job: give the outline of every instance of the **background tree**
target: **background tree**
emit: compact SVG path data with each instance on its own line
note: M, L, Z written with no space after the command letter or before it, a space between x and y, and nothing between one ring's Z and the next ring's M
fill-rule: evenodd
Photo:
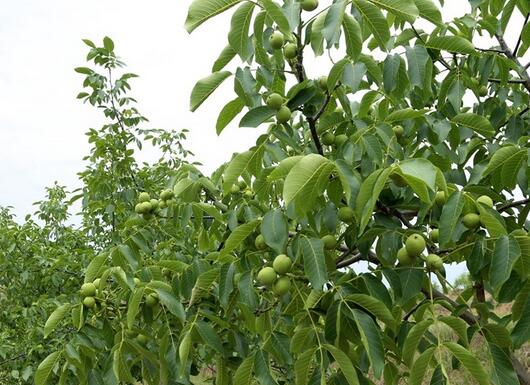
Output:
M241 127L271 126L251 150L237 154L208 178L189 163L168 168L167 184L155 203L152 189L138 188L134 215L124 207L122 220L112 228L116 241L92 259L85 272L81 299L61 306L47 319L46 335L56 327L73 323L77 330L64 347L52 352L39 366L34 380L39 385L56 375L61 383L113 383L187 384L208 367L216 384L356 384L452 383L459 367L477 384L530 384L527 368L516 356L530 337L530 239L526 232L528 209L528 98L530 78L520 58L528 48L528 3L521 1L472 1L472 13L446 23L431 0L338 0L319 5L315 0L282 1L195 0L190 8L185 27L191 32L209 18L234 7L228 43L214 64L210 75L196 83L189 105L193 111L224 81L233 76L236 97L221 110L216 126L218 133L242 111ZM444 264L465 262L473 285L453 298L446 296L451 286L444 277ZM308 73L305 65L309 52L345 56L331 63L327 77ZM526 19L517 40L509 45L503 36L507 26L517 12ZM474 47L473 37L480 33L493 39L492 47ZM92 51L113 56L113 46L108 38L102 48L87 42ZM417 27L418 18L429 21L428 31ZM512 312L500 314L500 303L512 305ZM234 71L225 69L237 57L242 61ZM360 260L370 263L366 272L355 268ZM106 66L97 58L93 64Z

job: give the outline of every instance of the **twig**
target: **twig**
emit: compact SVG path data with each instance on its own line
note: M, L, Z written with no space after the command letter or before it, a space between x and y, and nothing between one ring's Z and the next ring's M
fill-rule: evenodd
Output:
M507 210L511 208L523 205L530 203L530 198L527 198L525 199L504 204L498 207L497 210L498 212L502 212Z

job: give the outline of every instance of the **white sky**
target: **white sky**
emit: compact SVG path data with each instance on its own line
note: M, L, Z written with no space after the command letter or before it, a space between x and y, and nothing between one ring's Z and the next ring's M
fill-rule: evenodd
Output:
M218 138L215 133L215 122L219 111L225 103L233 98L232 81L227 81L194 115L189 110L189 94L196 81L210 73L212 64L227 41L230 13L214 18L188 36L183 26L190 0L159 0L152 2L133 0L93 0L83 3L70 0L19 0L4 4L0 17L0 204L14 206L14 212L20 217L35 210L31 203L43 198L45 187L56 181L71 188L78 186L76 173L83 169L82 157L89 152L85 134L89 127L98 128L101 122L100 112L74 98L81 89L82 75L75 73L72 68L84 65L87 48L80 40L85 37L98 42L107 34L114 40L117 52L128 65L127 71L141 75L132 81L132 96L137 98L140 111L150 119L151 127L190 130L187 146L205 166L207 173L228 160L233 152L248 149L264 129L239 128L233 123ZM468 10L467 0L446 0L444 15L445 21ZM314 78L320 76L318 62L309 67Z

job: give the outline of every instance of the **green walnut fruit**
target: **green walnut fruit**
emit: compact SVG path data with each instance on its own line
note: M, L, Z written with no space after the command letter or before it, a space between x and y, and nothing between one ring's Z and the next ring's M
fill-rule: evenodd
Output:
M160 199L164 201L168 200L173 198L174 194L174 192L170 189L164 189L160 194Z
M233 185L232 185L230 189L230 193L235 194L240 192L240 188L239 185L235 184Z
M292 263L291 259L286 255L284 254L280 254L274 259L273 264L273 270L278 274L283 275L291 271Z
M276 93L272 93L267 97L266 102L267 106L276 110L279 110L283 104L284 103L284 99L280 94Z
M160 209L164 209L168 207L167 202L165 200L161 200L160 202L159 200L159 207Z
M403 126L399 125L397 125L393 127L393 131L396 137L402 137L404 134L404 130Z
M263 235L261 234L259 234L255 239L255 247L259 250L263 250L267 248L267 244L266 243Z
M142 212L143 208L142 203L138 203L135 205L135 209L134 209L137 214L142 214Z
M287 123L291 118L291 111L288 107L284 105L278 111L276 115L276 119L278 123L282 124L283 123Z
M297 45L293 43L287 43L284 48L284 56L288 59L292 59L296 58L297 54Z
M147 202L151 199L149 194L147 192L143 192L139 194L138 198L138 202L142 203L143 202Z
M407 251L405 247L403 247L398 250L397 254L397 258L400 264L404 266L412 265L415 261L415 258L410 256Z
M478 95L481 97L483 97L487 95L488 93L488 89L486 85L483 85L479 87L478 91Z
M156 199L151 199L150 202L151 206L151 210L153 210L153 211L158 209L159 205L159 201Z
M269 40L270 44L273 49L281 49L284 44L284 35L279 31L275 31L270 35Z
M266 267L264 268L263 268L258 272L257 279L259 283L266 286L270 286L276 281L277 275L275 270L271 267Z
M155 306L158 302L158 295L155 293L150 293L146 298L145 302L147 306L151 308Z
M148 342L148 338L147 336L142 334L138 334L136 338L137 342L143 345L144 345Z
M81 295L84 297L93 297L96 293L96 286L91 282L87 283L84 283L81 287Z
M405 243L405 247L408 254L413 257L416 257L422 254L426 246L426 244L425 240L422 235L416 234L412 234L406 239Z
M427 269L430 271L439 271L443 269L443 262L442 258L435 254L430 254L427 256L426 263Z
M348 136L345 134L340 134L335 137L335 143L337 147L341 146L343 144L348 141Z
M478 214L474 213L467 213L463 218L463 225L469 229L473 229L477 228L480 224L480 217Z
M327 89L327 85L328 77L326 76L321 76L318 80L318 85L323 89Z
M91 296L88 296L83 299L83 305L88 308L95 308L96 304L95 298Z
M435 198L435 202L437 205L441 205L445 204L446 200L446 195L444 191L438 191L436 194Z
M152 206L150 202L142 202L141 204L140 202L139 213L143 214L147 214L147 213L151 212L152 208Z
M101 280L102 279L98 278L94 280L93 283L96 288L99 288Z
M254 192L250 189L246 189L244 193L245 198L246 198L250 199L254 197Z
M335 142L335 136L334 134L330 132L326 132L321 138L322 144L327 145L333 145Z
M315 10L318 6L318 0L302 0L301 2L301 6L304 11L306 11L310 12Z
M439 229L434 229L430 232L429 236L430 240L435 243L437 243L439 240Z
M141 280L139 278L135 277L133 278L135 279L133 279L136 286L138 286L141 282Z
M492 199L488 196L486 195L482 195L477 199L477 203L480 203L485 205L490 208L493 208L494 203Z
M285 276L281 277L274 283L273 288L273 292L278 296L282 296L290 291L291 286L291 282L289 278Z
M338 211L338 216L339 220L346 223L350 223L353 221L354 217L354 213L353 209L348 206L344 206L346 207L341 207Z
M336 238L332 235L326 235L320 239L324 242L324 248L328 250L331 250L335 248L337 244L337 242Z

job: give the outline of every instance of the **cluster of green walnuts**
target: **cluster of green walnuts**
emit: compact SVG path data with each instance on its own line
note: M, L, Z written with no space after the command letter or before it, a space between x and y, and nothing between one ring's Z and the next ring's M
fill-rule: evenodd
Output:
M148 192L141 192L138 197L138 202L135 207L135 213L142 215L145 220L150 219L156 213L158 209L163 209L168 207L175 203L173 190L169 189L165 189L160 194L160 199L151 198Z

